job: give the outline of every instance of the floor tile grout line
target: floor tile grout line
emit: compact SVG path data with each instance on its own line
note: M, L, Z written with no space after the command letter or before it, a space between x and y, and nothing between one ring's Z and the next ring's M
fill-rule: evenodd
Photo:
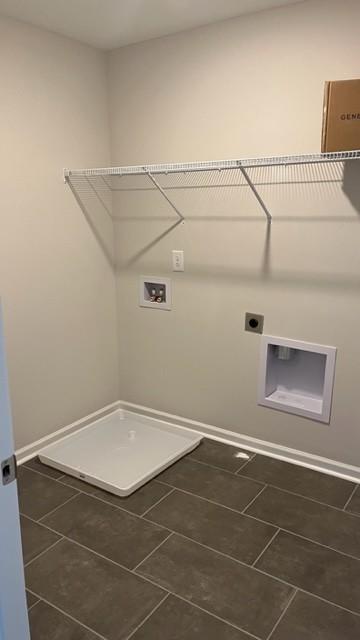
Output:
M230 475L242 478L260 484L271 487L316 503L339 511L344 512L346 507L351 499L356 490L360 485L359 483L356 483L344 507L338 507L316 499L284 488L270 483L266 483L262 480L248 476L242 476L240 472L244 469L247 464L253 460L255 456L253 456L239 469L235 472L230 471L195 459L194 458L187 457L196 463L218 470L223 471ZM28 469L33 472L72 488L71 485L64 483L63 479L69 477L65 474L57 479L51 477L36 470L26 467ZM160 475L153 480L163 485L175 487L169 483L160 479ZM82 492L93 497L98 497L81 489L76 489L77 491ZM349 514L360 518L360 515L355 512L349 512ZM124 510L127 510L125 506L123 507L109 503ZM337 476L330 476L335 478ZM129 513L133 513L130 510Z
M188 536L168 528L162 527L162 528L167 530L170 534L158 545L158 549L163 544L173 535L183 538L214 553L216 553L244 566L252 568L260 573L266 573L249 564L225 553L219 550L215 549ZM115 564L128 571L133 572L157 549L153 549L134 569L130 569L124 565L110 558L74 539L65 534L63 534L43 523L42 526L53 533L62 536L62 538L83 548ZM147 521L143 519L147 522L161 526L151 521ZM277 580L283 581L275 576L271 576ZM38 524L38 522L26 516L29 519Z
M93 553L97 556L107 561L129 573L138 578L142 578L142 579L156 587L162 591L169 593L171 593L170 591L156 582L150 578L141 574L133 572L135 571L115 561L84 545L76 541L66 537L65 538L68 542L73 543L78 546L91 553Z
M165 544L168 539L175 534L174 533L173 531L170 531L169 535L146 556L131 570L135 573L141 565L145 562L156 552L161 548L163 544Z
M63 507L73 500L79 496L79 492L78 492L69 498L64 502L53 509L49 512L44 515L38 520L36 521L41 524L42 524L42 520L48 517L54 513L59 509Z
M27 608L28 612L28 613L37 605L41 602L41 599L37 599L37 601Z
M57 534L57 535L61 535L69 540L74 541L73 539L66 535L62 534L57 530L51 527L44 522L40 522L27 515L20 512L20 515L30 520L35 524L37 524L50 531ZM133 516L139 520L150 524L161 529L168 531L170 531L169 528L142 517L123 510L120 508L119 510L124 512L127 515ZM93 499L103 502L101 499L93 497L95 498ZM109 505L106 501L104 504ZM84 494L87 495L89 494Z
M335 602L329 600L317 594L302 588L295 584L286 581L261 569L254 567L214 549L185 536L172 531L171 533L180 537L182 537L193 543L205 548L214 553L216 553L229 559L262 575L264 575L280 583L290 587L333 606L360 617L360 612L357 612ZM153 585L178 597L181 597L179 595L165 588L141 573L137 573L125 566L76 541L66 536L63 536L62 540L65 540L78 546L121 568L125 571L143 579ZM59 533L45 525L42 525L54 533ZM27 590L37 596L37 594L27 587ZM194 604L190 601L187 601L191 604ZM180 598L185 600L185 598Z
M298 592L298 591L299 590L295 589L294 593L291 595L287 604L284 609L284 610L275 624L269 635L267 636L266 640L270 640L281 621L284 617L290 607Z
M303 539L309 542L320 546L334 552L350 558L356 561L360 561L360 557L358 557L325 544L317 541L268 521L262 519L247 513L247 510L266 488L269 485L265 485L246 507L240 511L190 492L170 485L165 485L171 487L171 491L161 498L159 503L175 491L181 492L213 504L213 505L227 509L235 513L259 522L279 529L289 534ZM26 517L43 526L48 526L42 521L49 515L69 502L82 493L101 502L119 509L124 512L148 523L159 527L166 530L170 529L159 523L142 516L133 513L106 501L99 497L79 490L79 493L73 496L67 501L55 509L44 516L38 521L25 514L21 514ZM50 527L48 527L51 531L58 532ZM292 495L298 495L291 492L286 492ZM172 532L176 534L183 535L175 531ZM316 504L322 504L315 501ZM149 511L153 508L151 507Z
M80 494L93 498L122 511L130 515L132 515L138 518L142 518L142 514L136 513L130 510L125 507L105 499L97 495L83 489L76 489L72 487L72 485L62 482L59 478L59 483L75 490ZM165 483L155 481L159 484L164 485ZM173 490L174 488L169 485L165 485ZM84 482L85 485L89 483ZM169 491L167 495L172 492ZM63 477L68 477L67 475ZM93 484L89 486L94 486ZM115 496L115 494L110 494Z
M162 599L138 626L132 631L130 635L126 637L126 640L130 640L133 636L145 623L166 600L170 595L186 603L190 606L201 611L209 616L218 620L230 627L242 632L250 638L248 639L261 640L259 637L249 632L212 612L209 611L197 604L176 593L166 590L162 587L159 587L166 592L165 595ZM102 640L108 640L95 631L89 627L88 627L72 616L46 599L29 589L26 590L34 596L38 598L38 601L32 606L34 607L42 601L52 607L90 631L97 635ZM158 584L144 578L145 580L158 587ZM138 574L134 574L138 577L143 577Z
M251 638L255 640L262 640L257 636L250 632L243 629L243 628L236 625L230 621L208 610L194 602L174 592L170 592L169 596L171 595L180 600L188 604L214 618L224 623L232 628L245 634Z
M147 577L146 577L141 574L135 573L134 570L100 553L92 548L85 545L65 535L58 542L68 541L67 542L75 545L85 550L118 567L128 573L130 573L134 576L143 579L159 589L170 593L169 590ZM46 527L52 532L57 533L55 530ZM51 549L49 548L43 552L44 554ZM174 534L172 531L168 537ZM28 587L26 587L28 591L32 590ZM35 591L33 593L37 595Z
M359 614L357 612L342 606L335 602L330 601L310 591L310 592L302 589L296 586L286 582L277 577L260 570L259 572L269 576L270 577L278 581L288 585L294 588L295 592L293 596L289 602L287 606L287 608L289 607L293 599L298 591L301 592L305 593L312 597L316 598L327 603L331 606L334 606L340 609L340 610L344 610L350 613L358 616ZM356 491L359 485L356 484L352 491L350 496L347 502L343 508L335 507L314 499L307 496L304 496L291 491L286 490L281 487L276 487L278 490L294 495L298 496L306 500L311 500L309 501L314 502L317 504L323 505L331 509L336 509L334 510L345 512L345 509L347 505ZM324 547L341 554L344 555L348 556L354 559L355 560L360 560L350 555L327 546L301 535L288 530L280 528L280 529L298 537L299 537ZM105 503L115 507L116 508L117 506L107 502L98 497L79 490L77 494L73 495L71 499L75 498L78 495L82 493L89 496L100 500ZM227 508L235 512L236 513L242 513L242 514L259 521L260 522L266 522L249 514L242 512L235 510L220 504L221 503L213 503L226 508ZM170 491L161 499L164 499L172 493L175 489L179 491L184 491L175 487L171 487L171 491ZM46 518L46 516L51 514L53 512L49 512L49 514L47 514L39 521L34 520L34 521L43 526L47 526L40 521L44 518ZM136 514L131 513L133 512L128 512L125 508L119 507L117 507L126 512L137 517L143 517ZM255 501L266 487L267 486L264 486L253 500L252 502ZM55 479L40 473L40 475L44 475L44 477L46 477L51 480L60 481L61 481L61 478ZM246 566L251 566L244 563L238 561L230 556L226 556L233 560L245 565ZM84 546L84 545L80 545L92 552L96 554L97 553L96 552L89 548ZM216 553L222 553L214 549L208 547L210 550ZM149 508L143 515L144 515L156 505L156 503ZM199 544L202 546L206 546L199 543L198 543L190 538L188 538L191 542L196 542L194 543ZM284 611L284 613L280 618L276 624L276 626L277 626L285 613ZM156 583L151 583L159 587L164 590L164 588L160 586L160 585ZM55 511L59 508L60 508L66 504L67 503L63 503L63 504L56 508ZM252 503L249 503L245 509L245 511L250 507ZM142 578L151 582L151 581L140 574L140 576ZM124 567L123 568L128 571L132 572L136 570L129 570L128 568ZM29 561L29 565L32 561L35 561L39 556L38 556L31 561ZM186 491L183 493L188 493L191 495L196 495L198 494L193 494L190 492L186 492ZM201 499L207 500L206 498L202 498L202 496L196 496ZM204 611L210 615L215 615L205 610ZM162 544L169 538L170 538L171 534L169 534L168 538L165 539ZM100 556L105 558L106 560L111 561L110 559L105 557L106 556ZM184 599L182 598L176 594L174 594L177 598ZM44 551L44 553L52 548L50 546L48 549ZM195 603L189 602L190 605L195 606L197 606L193 604ZM35 472L33 473L38 473L37 471L30 469L29 470ZM247 479L253 480L252 479L247 477L248 476L243 476ZM163 602L168 596L168 592L167 595L164 597ZM356 514L349 513L350 517L352 515L358 515ZM68 539L72 542L73 542L77 544L74 540ZM273 630L270 634L272 635L275 629L275 626ZM179 535L181 536L182 535L175 532L173 532L177 534L175 535ZM273 523L267 523L269 524L273 526L274 526ZM223 621L229 624L229 622L225 620ZM156 551L154 550L153 550L150 555ZM261 556L265 551L265 550L260 554ZM258 480L254 480L255 482L259 482ZM32 606L36 606L37 602ZM188 602L185 598L184 601ZM275 485L271 485L269 486L274 486L275 488ZM259 558L255 561L256 562L257 562ZM147 521L145 518L143 520ZM161 484L165 484L167 483L163 483ZM68 486L70 485L66 485L64 486ZM168 485L166 486L170 486L172 485ZM209 501L207 502L211 502L213 501ZM135 575L139 575L139 574L135 574ZM78 621L74 618L74 620ZM60 542L60 539L59 541L56 542ZM64 484L66 483L61 483ZM187 536L182 536L185 537ZM51 545L54 546L56 545ZM114 563L117 564L119 563ZM123 565L118 565L121 566Z
M277 528L277 529L268 542L264 548L258 555L254 562L250 565L253 567L256 567L256 564L267 550L271 545L277 536L280 531L280 528Z
M205 544L195 540L183 534L176 532L171 532L175 535L197 545L223 557L236 563L242 566L255 571L262 574L266 573L254 566L227 554L224 552L215 549ZM270 576L273 578L281 582L285 582L275 576Z
M120 511L127 515L156 526L162 529L169 530L168 528L163 525L156 523L151 520L136 513L129 511L122 507L107 501L100 497L90 493L86 493L83 491L79 490L79 495L84 495L100 502L104 504ZM164 499L174 491L177 489L170 487L168 488L172 489L164 496L160 500ZM43 521L39 523L46 527ZM48 516L44 516L45 519Z
M144 517L154 508L160 504L163 500L171 495L175 490L174 488L171 488L168 492L152 505L152 506L145 510L143 514L141 514L140 518L145 519Z
M228 471L229 475L240 477L258 484L263 484L264 485L256 496L252 500L249 504L244 507L241 511L228 506L187 490L182 489L162 480L155 480L160 484L170 487L173 490L177 490L187 494L192 495L216 505L226 508L237 513L241 513L249 517L254 518L262 522L267 522L245 512L267 487L274 488L278 490L301 498L340 512L350 516L360 517L360 515L353 512L345 511L345 508L336 507L301 494L296 493L275 485L265 484L262 481L232 473ZM91 497L138 517L144 517L157 503L148 508L142 515L131 511L122 506L115 504L91 493L82 489L76 489L64 482L60 478L55 481L65 486L72 488L77 491ZM162 497L160 501L169 495L173 491L169 491L169 493ZM360 485L356 485L354 488L352 493L356 491L357 487ZM205 464L205 466L210 466L205 463L199 462L199 464Z
M259 491L255 497L246 505L240 513L244 515L248 515L245 512L258 498L264 491L267 487L267 485L264 485Z
M360 514L354 513L355 512L344 511L344 508L335 507L308 497L282 488L275 485L265 484L260 481L245 476L242 478L249 480L257 484L263 484L262 488L254 498L241 511L228 506L187 490L183 489L161 480L156 480L157 483L178 491L194 496L218 506L220 506L230 510L236 513L241 513L249 517L254 518L262 522L267 522L245 512L266 488L273 488L291 495L293 495L301 498L340 512L350 516L354 516L360 518ZM124 506L117 505L103 498L82 489L74 489L78 492L94 498L128 513L137 517L144 517L148 511L150 511L155 504L144 512L142 515L129 510ZM58 479L57 481L61 484L68 487L74 488ZM170 495L171 491L163 497ZM356 485L355 490L360 485Z
M32 595L40 600L41 598L37 593L33 591L29 588L26 585L26 591L30 593Z
M226 509L230 511L239 515L246 515L240 511L219 502L216 502L198 494L190 492L190 491L176 487L173 487L173 491L185 494L211 504L218 507ZM265 487L261 488L264 489Z
M177 490L187 494L192 495L216 505L226 508L237 513L242 513L242 514L268 524L272 524L248 514L246 511L267 487L274 488L278 490L301 498L340 512L350 516L354 516L360 518L360 514L354 513L356 512L345 511L345 508L358 487L359 485L356 484L346 504L343 508L333 506L309 497L288 490L277 486L277 485L265 484L256 496L252 500L249 504L245 506L243 510L239 511L221 503L213 501L198 494L177 487L161 480L155 479L158 483L169 487L173 490ZM137 517L144 517L157 503L148 508L142 515L133 512L129 510L124 506L117 505L113 503L82 489L73 489L79 492L99 500L105 503L120 509ZM233 474L229 471L230 475L236 475L245 479L250 480L258 484L263 484L261 481L238 474ZM71 488L71 486L61 481L67 475L65 475L55 481ZM171 491L163 497L170 495ZM198 464L207 464L201 462Z
M125 638L129 640L165 601L170 595L201 611L209 616L218 620L230 627L242 632L250 638L248 639L261 640L259 637L247 631L228 620L219 616L215 613L210 611L174 592L166 590L165 588L147 578L135 573L134 575L143 579L164 591L165 591L165 596L156 606L151 612L131 634ZM63 610L41 596L27 588L27 591L39 599L37 604L42 601L51 606L91 631L97 633L92 629L87 627L82 623ZM107 640L101 636L98 637L103 640ZM133 574L133 571L122 567L129 571Z
M267 485L265 485L248 505L241 511L236 510L220 503L215 502L193 493L175 487L159 500L158 502L164 500L175 491L187 494L215 505L229 510L237 514L278 529L284 532L325 548L331 551L342 555L358 562L360 561L360 557L353 556L354 555L330 546L291 530L249 514L247 510L267 487ZM107 502L101 498L88 494L84 494L90 497L121 510L134 517L144 521L150 524L155 525L165 530L169 531L170 529L162 524L149 519L143 516L129 512L122 508ZM58 507L44 516L37 521L31 517L30 519L39 524L46 526L43 520L69 502L83 492L80 492ZM50 527L46 527L57 533L59 533ZM21 514L28 518L29 518L26 514ZM172 532L178 534L177 530ZM151 511L152 507L148 510Z
M47 552L54 548L57 544L63 540L63 536L60 536L58 540L57 540L48 547L38 554L33 558L24 564L24 568L28 568L31 564L37 560Z
M345 510L343 510L344 513L349 515L354 516L360 519L360 512L352 511L348 508Z
M284 492L301 498L340 512L343 513L360 518L360 514L355 512L345 511L345 506L343 508L328 504L315 499L272 484L268 484L263 481L233 473L226 471L230 476L236 477L250 481L255 484L263 485L261 490L253 500L254 501L266 487L277 489ZM65 486L72 488L80 493L90 496L134 515L142 518L141 514L135 513L127 509L126 506L121 506L109 501L83 489L76 489L69 484L63 482L63 478L66 478L70 476L65 475L55 481ZM193 495L236 512L242 513L245 511L239 511L221 503L205 498L196 493L182 489L163 480L162 481L159 476L154 479L158 484L164 485L191 495ZM354 493L360 485L357 483L353 490ZM205 463L199 462L199 464L210 466ZM243 509L247 509L251 503L250 503ZM211 467L219 470L223 470L216 467ZM88 483L84 482L85 486Z
M295 496L304 500L309 500L316 503L316 504L320 504L324 507L328 507L328 509L335 509L335 511L339 511L344 512L344 507L336 507L332 504L328 504L327 502L323 502L320 500L316 500L316 498L312 498L309 496L305 496L301 493L296 493L296 491L290 491L290 489L284 489L284 487L279 487L279 485L269 483L265 483L267 487L271 487L272 489L276 489L279 491L283 491L290 494L290 495ZM258 482L264 484L264 480L256 480L256 478L251 478L247 476L243 476L238 472L237 476L246 480L251 480L254 482ZM360 518L360 514L358 514L351 512L350 515L354 515ZM360 486L358 483L355 488L355 489Z
M306 590L302 588L295 585L290 585L300 593L302 593L310 597L311 598L315 598L324 602L327 604L351 614L356 616L360 618L360 612L355 611L348 608L335 602L329 600L324 597Z
M243 510L237 509L228 506L222 503L212 500L201 495L197 493L194 493L188 490L165 483L161 483L165 485L171 487L175 490L200 499L204 501L208 502L212 504L229 510L235 513L239 514L248 515L243 513L243 512L260 494L266 487L266 484L262 487L254 498L252 498L251 502L244 507L243 506Z
M196 463L210 468L218 471L222 471L228 474L233 476L236 475L236 470L232 471L223 467L218 466L210 463L205 462L189 456L190 457L184 457L183 460L189 460ZM246 463L248 462L250 461L246 461Z
M40 554L24 565L26 567L48 551L59 542L65 540L87 550L121 568L128 572L134 573L137 568L148 557L173 535L181 535L165 527L161 527L170 534L154 549L133 569L132 569L100 553L94 549L83 544L65 534L63 534L43 523L41 524L44 528L60 537L60 539L42 552ZM36 524L40 524L36 521L28 516L24 516ZM155 523L150 521L146 521L156 526L160 526ZM160 586L149 579L148 581L157 586ZM28 587L27 591L31 591ZM162 587L163 590L166 590Z
M198 494L188 491L161 481L156 481L160 484L169 488L169 492L158 501L159 502L169 496L172 492L177 491L200 499L210 503L216 506L222 507L238 514L248 515L239 510L233 508L218 502L216 502ZM99 496L83 490L77 489L78 493L88 496L136 517L144 520L153 524L153 522L145 517L148 511L149 511L158 503L155 503L141 515L128 510L124 507L110 502ZM263 485L257 495L253 498L249 504L244 507L244 511L255 500L266 487L268 485ZM157 525L163 528L168 528L161 525ZM68 487L72 485L64 485ZM252 516L247 516L256 519ZM262 483L256 483L260 485Z
M328 600L322 596L302 588L295 584L286 581L257 567L247 564L242 561L217 550L211 548L204 544L176 532L172 532L172 534L185 539L216 554L217 554L258 573L266 576L276 581L306 594L310 596L315 597L329 604L354 614L360 617L360 612L349 609L335 602ZM140 573L139 575L144 575Z
M238 475L240 471L244 469L251 461L255 459L256 455L255 453L254 455L250 456L248 460L244 461L246 462L236 470L235 475Z
M257 571L263 575L267 576L271 578L275 579L283 584L292 588L311 597L316 598L332 606L336 607L349 613L355 615L360 618L360 612L355 611L348 608L338 603L331 601L320 595L302 588L297 585L293 583L288 582L280 578L268 573L263 570L259 569L256 566L251 568Z
M351 498L360 484L349 480L348 482L355 485L344 507L338 507L305 495L292 491L271 483L265 483L265 481L249 476L242 476L240 472L254 459L257 454L254 454L244 465L235 472L230 471L220 467L203 462L189 456L186 456L182 459L190 459L195 462L211 468L225 472L230 475L239 477L280 490L290 494L298 496L304 499L310 500L314 502L343 512ZM68 476L64 474L58 478L54 478L39 471L26 466L27 462L20 466L22 466L31 471L56 482L58 482L71 488L74 488L62 481L63 478L72 477L79 479L72 476ZM159 479L160 475L154 478L156 482L170 486L168 483ZM360 515L355 512L350 512L350 515L355 515L356 517L360 517ZM322 472L317 472L323 475L328 475L336 479L337 477L330 474L322 474ZM81 492L88 493L79 489L75 489ZM125 509L125 507L119 507Z
M203 543L197 541L183 534L173 531L172 530L171 534L184 539L196 545L206 549L211 552L222 556L223 557L236 563L253 570L261 574L270 575L263 571L246 563L223 552L214 549ZM274 579L284 583L289 584L280 579L276 578L276 576L270 576Z
M347 508L355 494L359 486L360 485L356 485L352 491L350 495L343 508L343 511L346 511Z
M130 640L137 632L152 616L161 606L167 599L170 595L170 592L169 592L165 594L165 595L160 601L154 608L130 634L126 636L125 640Z
M174 490L187 495L193 496L220 508L224 508L238 515L243 516L261 523L272 527L278 531L273 535L275 536L280 531L303 539L309 542L325 548L335 553L338 553L342 555L358 562L360 561L360 556L358 557L325 544L296 532L292 531L272 522L267 521L247 513L247 509L260 495L266 487L266 485L242 512L231 508L198 495L175 487ZM150 520L146 518L143 518L144 521L154 524L165 529L171 530L164 525L154 520ZM172 530L174 534L187 536L178 532L179 531ZM197 542L195 539L190 538L188 539ZM212 549L215 551L221 552L216 549Z
M153 521L144 519L144 521L149 522L149 523L160 527L169 532L169 535L138 564L134 569L130 569L124 565L100 553L92 548L85 545L65 534L63 534L57 530L43 523L40 525L53 533L59 535L64 539L81 547L115 564L128 571L133 572L149 557L169 539L173 535L180 537L207 549L208 550L223 556L248 568L253 568L260 573L264 573L263 571L258 569L247 563L225 553L217 549L211 547L179 532L168 528ZM29 519L38 525L38 522L26 516ZM275 576L271 576L278 580L283 581ZM238 512L237 511L238 515L243 515ZM48 550L44 550L45 553Z
M94 494L89 490L82 489L73 487L72 485L63 481L63 478L74 478L72 479L77 480L86 486L93 487L100 490L100 488L79 479L74 476L63 476L62 478L58 479L58 483L62 485L72 489L76 491L80 494L83 494L95 498L112 506L128 512L128 513L132 513L121 506L104 499ZM120 497L115 494L109 494L115 497Z
M302 588L297 585L282 579L257 567L253 567L245 562L231 556L229 556L222 552L207 546L175 531L171 531L172 534L181 537L202 547L236 562L241 565L268 577L287 586L302 592L314 598L321 600L326 603L344 610L355 615L360 616L360 613L347 608L342 605L327 599L317 594ZM63 539L73 543L114 564L131 573L133 573L133 570L103 555L67 536L63 536ZM138 573L134 573L134 575L142 577L145 580L158 587L160 587L158 583ZM52 529L46 525L41 525L55 533L59 533L53 529ZM166 590L164 586L159 588ZM27 591L31 591L28 587ZM178 594L174 593L178 598Z
M360 562L360 557L357 557L351 554L329 546L307 537L301 534L293 532L289 530L284 529L281 527L279 529L286 533L302 539L306 541L326 549L335 553L337 553L350 559L356 562Z
M19 465L19 470L21 469L25 469L31 472L39 475L53 481L57 482L62 476L58 478L53 477L46 473L34 468L27 466L27 463L22 463L24 464Z
M53 608L68 618L75 622L83 628L89 631L95 635L100 640L107 640L109 639L100 634L96 631L83 623L70 614L65 611L42 596L39 596L36 592L32 592L31 591L32 595L36 595L39 599L35 606L41 602L43 602L49 606Z
M299 533L275 524L271 522L262 519L247 513L242 514L261 523L279 528L277 529L282 532L289 534L302 539L313 544L320 546L328 550L341 555L349 558L357 562L360 562L360 557L355 556L349 553L335 548L303 535Z

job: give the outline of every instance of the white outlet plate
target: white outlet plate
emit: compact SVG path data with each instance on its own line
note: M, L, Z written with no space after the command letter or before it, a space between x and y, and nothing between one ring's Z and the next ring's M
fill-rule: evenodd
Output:
M172 253L172 263L173 271L176 272L183 272L184 270L184 251L182 250L173 250Z

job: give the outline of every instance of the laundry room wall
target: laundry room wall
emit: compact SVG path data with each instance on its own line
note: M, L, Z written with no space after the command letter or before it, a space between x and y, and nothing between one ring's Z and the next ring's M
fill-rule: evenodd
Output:
M0 236L0 294L3 306L16 446L22 447L117 399L118 389L117 342L115 312L115 282L112 261L112 228L105 216L98 214L96 225L106 243L100 243L92 227L93 220L87 219L62 178L62 167L81 167L110 164L109 143L106 54L71 40L11 19L0 18L0 75L1 79L0 130L1 231Z
M120 395L122 399L347 463L359 465L359 414L360 342L356 334L360 309L360 166L350 162L344 167L308 167L252 174L275 219L270 230L263 213L246 188L237 186L238 175L233 175L231 186L224 189L224 176L184 177L168 192L186 218L178 225L176 214L147 181L134 190L128 181L118 182L114 195L119 313ZM360 77L360 3L356 0L311 0L123 48L110 53L110 98L112 165L122 165L192 161L319 152L320 146L324 81ZM330 425L257 406L259 336L244 332L245 311L265 314L264 333L335 346L338 350L332 414ZM172 277L173 311L156 311L138 307L138 282L140 274ZM185 273L172 273L170 252L174 249L185 250ZM191 182L193 189L178 188Z

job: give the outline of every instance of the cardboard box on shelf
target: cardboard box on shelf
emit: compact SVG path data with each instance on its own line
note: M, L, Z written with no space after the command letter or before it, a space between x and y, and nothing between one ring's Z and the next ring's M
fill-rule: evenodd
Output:
M327 152L356 150L360 150L360 79L353 80L333 81L325 82L324 105L322 139L322 152Z

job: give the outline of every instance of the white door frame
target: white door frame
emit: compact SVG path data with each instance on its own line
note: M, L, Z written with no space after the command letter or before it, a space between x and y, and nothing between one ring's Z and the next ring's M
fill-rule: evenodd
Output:
M27 611L23 564L17 490L17 481L8 476L8 483L4 484L1 463L6 460L10 461L9 471L14 459L14 447L5 355L1 306L0 299L0 640L30 640L30 636Z

